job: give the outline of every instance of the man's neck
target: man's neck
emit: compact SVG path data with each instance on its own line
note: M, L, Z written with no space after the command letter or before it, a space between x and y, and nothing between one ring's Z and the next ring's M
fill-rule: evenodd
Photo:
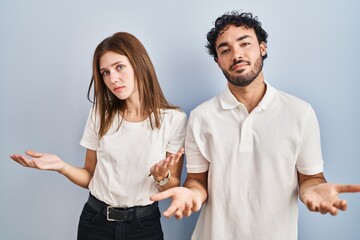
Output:
M229 88L232 93L238 101L245 105L246 108L249 113L257 106L265 94L266 90L266 85L264 81L262 73L260 73L258 77L249 85L244 87L241 87L228 83Z

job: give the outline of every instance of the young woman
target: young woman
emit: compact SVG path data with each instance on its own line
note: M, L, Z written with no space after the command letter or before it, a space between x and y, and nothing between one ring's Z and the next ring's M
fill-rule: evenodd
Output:
M12 154L11 158L23 166L40 169L57 171L79 186L89 189L89 198L82 211L79 222L78 233L78 239L132 239L163 239L163 234L160 222L160 215L157 202L150 201L149 197L155 193L179 185L182 166L182 158L186 124L186 115L177 108L167 102L159 85L153 65L142 43L135 37L129 33L119 32L103 40L96 48L93 60L93 77L90 83L88 94L88 99L94 84L94 100L80 144L87 149L84 167L79 169L67 163L54 154L26 151L28 157L17 154Z

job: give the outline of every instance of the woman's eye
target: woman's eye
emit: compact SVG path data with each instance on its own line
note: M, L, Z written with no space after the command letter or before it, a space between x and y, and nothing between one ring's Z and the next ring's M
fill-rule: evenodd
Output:
M100 73L102 74L101 75L104 77L108 75L109 75L109 71L104 71Z
M116 70L120 71L125 67L122 65L117 65L116 68Z

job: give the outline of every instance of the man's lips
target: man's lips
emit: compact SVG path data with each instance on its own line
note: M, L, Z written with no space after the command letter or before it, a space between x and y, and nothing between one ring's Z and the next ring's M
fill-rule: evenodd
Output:
M230 70L233 71L239 70L245 67L250 65L250 63L245 61L240 61L242 62L237 62L231 65Z

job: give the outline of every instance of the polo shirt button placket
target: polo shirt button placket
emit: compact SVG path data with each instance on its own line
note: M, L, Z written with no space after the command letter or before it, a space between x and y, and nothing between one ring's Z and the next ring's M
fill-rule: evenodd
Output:
M241 128L241 132L240 147L240 152L248 152L252 151L252 143L253 139L252 132L252 117L249 115L244 121Z

